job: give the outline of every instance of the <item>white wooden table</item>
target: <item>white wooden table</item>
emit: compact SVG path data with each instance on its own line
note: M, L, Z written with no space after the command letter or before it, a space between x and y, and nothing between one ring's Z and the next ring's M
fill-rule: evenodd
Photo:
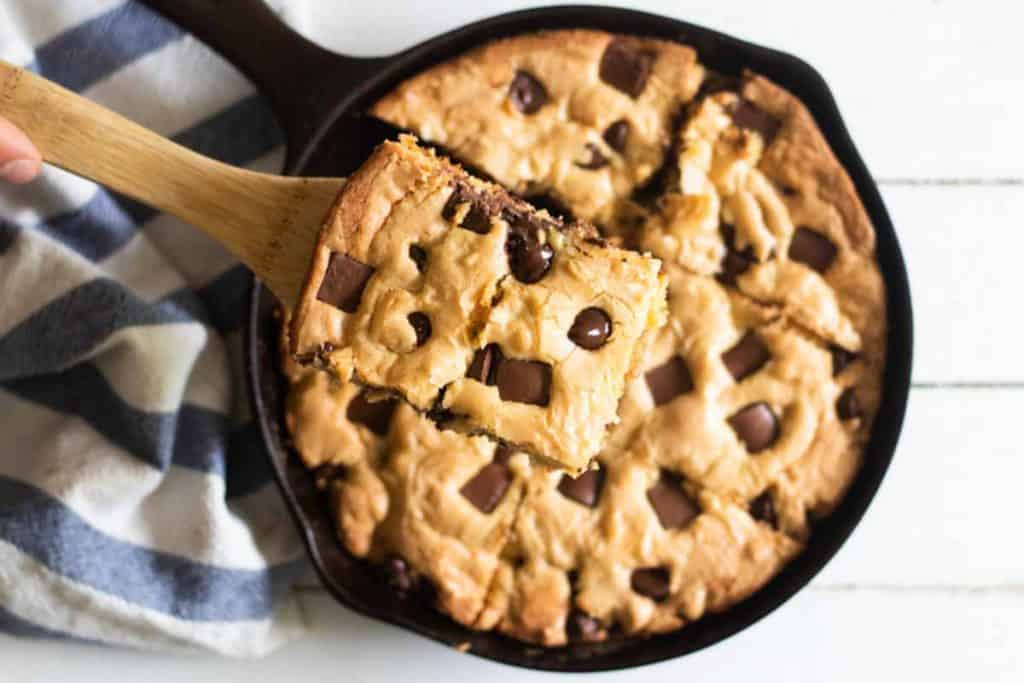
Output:
M1024 12L1020 3L977 0L884 0L836 3L807 0L690 0L684 3L665 0L634 3L655 12L676 16L800 55L819 69L831 85L862 153L882 187L906 254L914 296L917 340L914 384L904 435L888 479L856 535L812 585L768 618L725 643L682 659L620 674L617 680L848 681L894 680L969 681L1024 681L1024 539L1020 491L1024 481L1024 268L1024 63L1019 38ZM259 662L114 651L100 647L0 638L0 681L242 681L311 680L502 681L543 677L466 656L346 611L311 583L298 591L312 634ZM512 1L426 3L305 0L298 27L325 45L354 54L385 54L472 19L520 6Z

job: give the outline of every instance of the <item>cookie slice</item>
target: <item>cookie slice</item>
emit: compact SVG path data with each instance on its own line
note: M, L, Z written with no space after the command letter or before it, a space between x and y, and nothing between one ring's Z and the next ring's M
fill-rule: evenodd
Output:
M327 368L343 382L351 380L399 395L420 411L443 417L449 426L469 433L484 433L580 473L600 449L608 425L613 422L627 377L634 371L644 335L663 324L665 291L658 260L605 245L588 225L563 223L423 150L407 138L400 143L384 143L345 186L320 236L306 286L291 323L292 350L300 360Z
M481 610L501 551L505 544L523 491L523 469L530 467L526 456L482 438L437 430L432 423L403 406L385 464L377 473L388 494L388 512L376 529L369 557L377 561L400 557L412 570L429 581L437 595L437 607L462 623L472 624ZM341 495L337 507L343 511L352 504L352 495Z
M763 77L747 72L735 90L720 91L703 98L686 121L680 135L680 153L675 181L639 235L639 245L665 261L676 263L696 273L713 275L758 301L778 306L787 318L844 351L870 357L879 367L884 357L886 314L884 283L875 256L875 233L849 177L836 159L808 111L798 99Z
M698 90L704 73L692 48L672 42L585 30L568 30L537 33L495 41L409 79L375 105L370 113L442 146L519 195L550 195L579 218L605 223L613 219L619 202L648 180L661 165L671 141L673 119Z
M526 458L483 438L439 431L433 423L394 397L375 402L376 395L355 383L340 384L324 372L309 368L293 372L285 417L294 445L328 499L339 540L347 552L374 563L399 599L424 599L462 623L472 626L480 612L522 495L531 462Z
M393 429L381 458L372 466L351 468L331 485L331 502L341 538L350 552L380 565L400 598L415 592L430 598L437 608L468 626L474 623L482 606L522 495L523 479L517 468L529 468L528 459L486 439L440 430L405 404L396 409Z
M601 534L601 525L608 503L605 486L609 463L617 452L603 452L592 469L576 478L552 468L535 467L526 483L523 499L511 536L493 580L485 606L474 626L483 629L494 629L519 640L552 646L562 645L578 636L573 625L573 578L580 559ZM586 640L600 640L608 634L595 621L587 634Z

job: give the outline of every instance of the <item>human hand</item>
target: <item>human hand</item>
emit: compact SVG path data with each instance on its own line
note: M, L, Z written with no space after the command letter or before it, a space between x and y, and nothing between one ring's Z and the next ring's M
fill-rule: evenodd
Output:
M0 180L18 184L27 183L33 179L39 174L41 163L41 156L38 150L21 130L5 119L0 116Z

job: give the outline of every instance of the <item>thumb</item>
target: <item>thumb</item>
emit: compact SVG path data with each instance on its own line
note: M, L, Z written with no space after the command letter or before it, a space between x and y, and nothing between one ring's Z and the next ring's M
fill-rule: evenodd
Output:
M0 119L0 179L12 183L25 183L35 178L39 173L41 162L41 156L39 152L23 132L1 116Z

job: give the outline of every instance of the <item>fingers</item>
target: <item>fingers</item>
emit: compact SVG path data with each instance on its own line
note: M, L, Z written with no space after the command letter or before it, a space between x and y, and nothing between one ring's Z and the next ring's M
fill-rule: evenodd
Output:
M40 153L23 132L5 119L0 116L0 179L8 182L20 184L28 182L36 177L40 171L41 161Z

